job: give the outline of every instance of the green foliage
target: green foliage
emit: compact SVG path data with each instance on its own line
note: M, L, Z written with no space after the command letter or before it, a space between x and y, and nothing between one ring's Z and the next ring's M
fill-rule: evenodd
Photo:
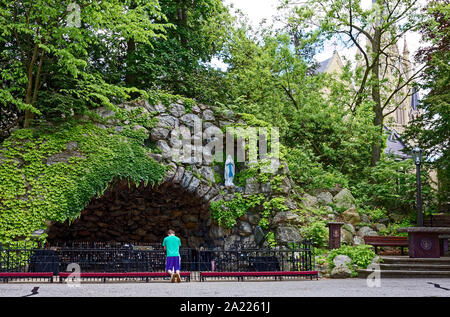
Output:
M253 37L245 24L235 29L225 60L229 65L226 78L229 88L228 107L239 113L247 113L245 121L257 127L260 119L272 126L280 128L281 141L289 148L285 151L290 154L292 147L300 152L306 152L305 156L314 168L312 179L324 179L317 174L326 175L330 178L324 182L333 182L333 176L327 174L339 175L339 173L358 173L370 160L370 143L376 135L372 123L373 116L370 112L370 104L365 103L354 112L348 111L352 93L345 81L327 74L313 75L314 66L293 48L291 38L283 31L262 30ZM349 68L345 67L344 77L350 78ZM301 168L304 158L302 154L297 160L303 160L297 163ZM322 169L328 170L326 172L318 171Z
M312 43L320 46L320 39L317 34L299 34L298 30L316 16L316 10L325 9L327 14L319 22L324 24L318 32L333 34L343 25L336 25L338 18L333 14L348 13L349 6L356 10L354 14L362 19L357 21L363 29L372 25L368 20L374 10L361 8L357 2L345 6L346 1L339 1L335 4L321 8L317 2L311 0L309 8L304 6L294 10L290 7L285 7L291 12L288 30L262 29L255 31L243 21L231 33L232 42L227 43L224 60L229 66L224 77L228 87L228 94L223 104L236 112L247 114L241 117L245 123L257 126L269 125L279 127L282 142L286 145L286 158L293 179L300 190L308 191L319 188L328 189L340 184L347 188L351 187L353 195L358 199L359 206L407 211L414 209L414 178L404 162L404 176L397 170L401 164L384 159L375 166L369 167L380 159L375 155L385 147L385 136L382 129L383 117L376 117L384 102L388 102L387 109L398 106L387 101L399 98L388 98L392 92L393 81L386 78L374 78L373 82L366 77L369 68L364 66L364 60L359 56L359 66L356 70L345 60L342 74L315 74L314 65L300 50ZM424 197L429 209L434 209L433 195L424 174L422 179L424 184ZM398 13L400 6L412 14L413 25L417 23L418 15L416 7L405 7L407 1L401 0L398 8L392 8L394 13ZM258 175L256 171L247 170L240 180L242 186L244 179ZM379 100L373 101L370 91L382 91ZM397 34L388 34L388 28L382 28L387 38L395 38ZM343 14L341 23L346 24L348 15ZM319 2L328 4L334 1L324 0ZM362 89L354 91L353 84ZM381 21L385 26L390 21Z
M306 237L311 238L314 242L316 247L321 248L325 248L328 244L328 237L329 233L328 229L326 225L326 221L316 221L309 225L310 226L304 227L302 228L302 232Z
M405 136L411 143L419 145L424 151L425 157L431 158L431 164L438 170L439 188L438 197L441 209L445 210L450 194L450 82L450 69L448 61L450 60L450 4L446 1L429 1L426 9L427 13L426 19L420 29L424 46L417 53L416 58L425 64L420 88L428 93L420 102L419 106L423 111L421 115L408 126Z
M298 185L305 190L309 190L319 188L323 188L327 189L333 187L337 184L342 184L345 188L348 184L348 181L346 177L337 171L327 171L320 162L317 161L311 150L296 148L291 148L286 156L291 176L296 183Z
M148 93L148 99L151 104L155 104L159 102L168 107L172 104L177 103L181 103L185 106L186 112L187 113L192 113L192 109L195 104L194 100L181 95L166 93L168 92L150 90Z
M400 211L406 213L416 209L416 184L415 165L411 160L400 161L398 162L385 157L374 167L367 167L359 180L354 180L355 184L352 187L352 192L358 199L358 205L366 205L380 208L384 208L390 211ZM434 192L430 184L426 166L423 167L421 175L423 201L428 208L434 208L433 197Z
M351 98L346 100L348 109L356 110L369 104L373 127L377 128L376 133L369 141L371 155L370 162L372 167L380 160L383 148L383 128L389 113L393 113L397 108L402 107L402 100L407 99L410 90L407 84L417 79L417 73L400 71L400 65L389 65L390 72L383 69L384 58L399 59L398 53L394 53L394 49L387 53L386 48L398 42L404 35L408 31L416 29L420 25L422 18L422 5L419 1L399 0L393 5L388 1L376 1L372 6L363 6L361 1L341 0L306 0L292 10L294 23L306 29L313 28L329 39L333 38L349 43L358 47L359 59L355 74L351 78L351 86L355 88L350 92ZM285 0L285 6L295 3L295 0ZM372 45L359 45L364 41ZM396 89L395 87L406 87L409 89Z
M211 214L211 218L215 220L219 225L228 228L233 228L236 223L236 219L246 214L248 210L257 206L261 204L264 199L264 195L261 194L251 195L247 197L243 197L240 193L236 193L235 198L229 201L220 200L211 203L210 206Z
M316 264L320 265L326 262L328 262L327 259L328 254L329 250L328 248L313 248L312 253L312 254L315 258L315 260Z
M237 115L243 120L245 121L246 125L246 126L255 127L263 127L268 128L268 141L270 141L270 129L272 126L272 125L263 120L258 119L255 115L247 113L238 113Z
M325 206L321 206L318 208L312 208L312 207L307 209L309 214L313 216L322 217L327 215L330 214L330 210L329 209L324 207Z
M132 52L127 54L128 62L126 68L119 66L114 58L108 62L109 68L117 79L126 74L132 79L127 85L132 84L141 89L163 90L174 94L178 94L193 98L203 102L214 103L217 95L221 93L221 85L216 83L221 81L222 73L213 69L208 63L214 55L218 54L227 38L228 31L231 27L232 19L221 0L203 0L194 2L185 0L159 0L159 7L165 18L156 19L160 23L168 23L172 26L166 30L164 40L149 36L149 42L142 45L137 45Z
M277 243L275 237L275 233L271 231L266 234L265 240L270 247L272 248L276 247Z
M328 261L330 270L334 269L334 265L333 261L336 256L341 255L346 255L350 257L351 261L349 267L352 271L352 276L357 276L357 273L353 267L354 264L357 268L362 269L366 269L372 262L376 255L374 251L372 246L368 245L358 245L356 246L343 246L338 249L331 250L328 255L327 260Z
M91 123L83 123L70 120L58 126L42 126L38 129L23 129L15 131L12 136L3 142L0 154L3 162L0 166L0 242L7 242L14 239L27 238L33 231L46 228L45 221L63 222L77 218L80 212L88 203L91 198L100 196L109 185L120 179L127 179L131 183L155 184L161 181L165 174L165 168L147 156L147 151L143 145L143 135L136 138L126 137L109 130L99 128ZM52 159L59 159L52 164ZM71 148L66 147L71 144Z
M270 172L270 160L258 160L248 165L245 169L238 166L238 172L235 179L236 186L245 186L247 179L253 179L261 184L270 184L273 193L281 193L281 186L283 179L287 176Z
M281 212L288 211L289 209L285 204L285 198L283 197L273 197L270 201L266 201L262 204L263 208L261 214L262 218L260 219L259 224L262 228L267 229L269 225L269 221L271 216L275 212Z
M385 219L388 218L387 211L383 208L369 208L363 209L359 208L358 211L360 214L364 214L368 216L372 222L377 222L381 219Z
M210 204L211 216L219 225L227 228L231 228L236 224L236 220L251 210L260 212L261 218L258 225L265 229L268 229L271 216L276 212L282 212L290 209L285 204L285 197L274 197L267 201L263 194L257 194L246 196L244 197L241 193L236 193L235 198L228 201L223 200L215 201Z
M411 221L411 219L405 219L400 222L396 223L394 222L388 223L386 228L385 230L381 230L380 229L379 234L385 236L402 236L406 237L409 235L405 232L398 232L399 227L400 228L411 227L417 226L415 222Z
M0 22L2 33L0 40L0 84L0 95L5 103L12 104L25 113L24 127L30 126L33 115L42 115L46 120L81 114L90 107L96 107L100 105L111 107L115 103L131 98L132 94L145 95L144 91L112 82L110 77L102 73L110 58L116 62L123 61L124 43L131 40L141 44L150 44L150 39L163 38L163 33L169 25L165 21L157 0L141 1L122 1L118 0L94 1L81 0L76 2L76 6L69 6L69 2L44 0L32 1L22 1L4 2L0 8ZM80 18L77 22L77 13Z
M328 189L338 184L351 189L359 204L374 222L387 216L385 210L407 212L415 209L415 183L414 166L410 161L396 162L383 157L375 166L374 146L383 143L383 113L395 106L387 101L401 99L399 94L390 99L393 81L370 73L375 67L357 67L355 72L345 60L342 75L317 74L313 56L325 37L347 33L349 23L355 23L363 30L372 28L377 6L364 10L358 2L345 0L311 0L292 10L289 0L284 2L290 13L286 28L253 30L246 23L233 19L221 0L189 1L185 0L77 1L81 10L81 26L67 26L67 3L45 0L29 1L6 1L0 8L0 116L5 108L17 108L19 123L36 129L18 129L0 148L0 229L0 242L28 235L31 231L43 227L44 219L59 221L74 219L90 198L101 194L114 179L126 178L133 182L157 183L163 173L162 167L146 157L146 151L161 152L149 140L144 129L134 129L138 125L150 129L157 123L151 116L142 116L141 109L125 112L118 109L117 104L143 96L153 103L161 102L168 107L180 100L191 113L196 102L188 97L220 106L219 111L234 110L240 120L233 127L279 127L281 140L286 146L280 146L281 159L286 159L293 179L300 190ZM432 91L423 103L424 115L415 121L408 134L410 140L423 146L428 153L439 157L431 166L438 168L441 181L440 200L446 202L450 181L448 165L448 44L448 5L433 1L428 10L429 18L423 25L424 35L430 39L432 46L425 55L427 66L423 88ZM211 206L213 219L229 228L251 208L261 213L260 225L267 229L273 210L287 210L282 196L267 200L261 195L244 196L237 194L234 200L214 202ZM409 6L409 0L399 0L391 13L379 21L380 38L396 39L402 31L417 25L418 17L415 3ZM249 177L262 184L269 183L274 194L280 194L284 175L262 172L267 161L260 160L248 168L238 162L235 183L243 187ZM326 228L320 220L327 213L324 208L299 214L306 223L305 230L323 246ZM114 110L122 128L121 132L100 129L89 123L73 122L74 118L89 117L104 125L107 121L93 112L99 106ZM425 163L422 178L422 191L427 213L436 209L428 177L429 164ZM76 153L68 161L50 165L46 163L48 158L68 151ZM228 67L224 71L215 69L209 62L215 57L222 58ZM306 31L305 22L317 18L318 30ZM381 56L374 45L366 52L369 59ZM68 142L77 142L76 150L65 149ZM375 35L371 30L359 34L369 39ZM216 183L223 183L221 173L215 173ZM353 22L348 20L349 8L354 16ZM387 228L388 233L395 230L396 224ZM218 166L223 172L223 162L214 162ZM369 61L358 57L359 64ZM403 20L403 10L410 16Z

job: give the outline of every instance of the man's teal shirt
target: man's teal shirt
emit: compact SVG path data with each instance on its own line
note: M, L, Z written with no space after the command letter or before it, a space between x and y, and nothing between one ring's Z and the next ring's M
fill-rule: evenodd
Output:
M179 249L179 248L181 245L181 240L177 237L173 235L171 236L167 236L163 241L163 246L166 247L166 253L167 257L176 256L180 256Z

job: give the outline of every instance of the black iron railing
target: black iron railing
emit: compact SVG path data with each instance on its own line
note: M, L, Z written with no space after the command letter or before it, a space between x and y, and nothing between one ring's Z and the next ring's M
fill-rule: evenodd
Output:
M165 268L165 252L159 244L151 245L137 245L113 243L72 243L74 244L38 245L27 245L27 244L0 246L0 272L54 272L54 274L67 271L68 266L74 263L79 265L81 272L163 272ZM314 270L313 245L310 240L304 240L303 242L289 247L280 247L269 249L263 249L252 246L236 246L232 249L201 249L184 248L180 249L182 271L207 271L230 272L265 271L309 271Z

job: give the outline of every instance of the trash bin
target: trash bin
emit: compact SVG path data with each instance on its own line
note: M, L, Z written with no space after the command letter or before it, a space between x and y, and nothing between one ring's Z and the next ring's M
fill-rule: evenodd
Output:
M335 249L339 249L341 245L341 227L345 224L342 222L330 222L326 225L329 227L329 248L330 250Z

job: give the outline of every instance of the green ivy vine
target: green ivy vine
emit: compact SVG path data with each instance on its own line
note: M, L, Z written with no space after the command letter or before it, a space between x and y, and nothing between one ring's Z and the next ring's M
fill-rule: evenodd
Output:
M91 199L100 196L112 182L121 179L128 179L129 183L138 184L142 182L146 184L155 184L162 181L166 172L165 167L148 157L149 149L144 146L144 141L148 136L144 129L133 129L134 123L149 128L155 123L150 118L142 119L132 112L123 120L128 120L129 125L119 133L112 128L106 129L98 127L93 123L71 119L57 126L42 125L38 128L17 130L1 144L0 154L0 243L6 243L20 239L29 239L35 230L46 228L46 221L62 222L76 219Z

